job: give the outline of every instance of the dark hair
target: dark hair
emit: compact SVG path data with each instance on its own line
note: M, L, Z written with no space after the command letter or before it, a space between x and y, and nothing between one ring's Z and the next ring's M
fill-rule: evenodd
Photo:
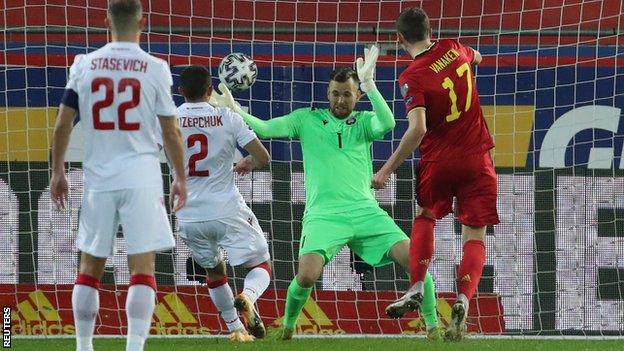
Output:
M398 32L401 33L407 42L412 43L419 41L425 40L430 30L430 24L428 16L425 11L420 8L415 7L413 8L409 8L401 12L396 21L396 27Z
M338 68L334 70L331 74L330 79L337 82L342 83L346 82L351 78L357 83L361 82L360 81L356 71L353 69L349 67L344 67L342 68Z
M211 85L211 75L208 69L202 66L189 66L183 70L180 76L180 85L183 89L184 97L189 100L197 100L202 98Z
M135 30L137 25L141 18L142 14L142 5L140 0L109 0L107 12L108 12L108 16L112 23L113 29L119 32L124 32L131 29Z

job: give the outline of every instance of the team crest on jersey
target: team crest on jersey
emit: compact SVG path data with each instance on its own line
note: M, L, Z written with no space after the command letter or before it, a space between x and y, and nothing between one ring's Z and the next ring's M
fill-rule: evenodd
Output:
M409 89L409 87L407 83L406 83L402 85L400 89L401 91L402 96L405 98Z
M348 119L347 118L346 123L347 125L351 125L355 124L357 120L355 119L357 118L352 117Z

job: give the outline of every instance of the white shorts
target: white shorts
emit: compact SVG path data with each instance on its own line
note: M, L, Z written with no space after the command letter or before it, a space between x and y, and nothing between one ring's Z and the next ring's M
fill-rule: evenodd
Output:
M79 227L77 246L79 250L96 257L109 257L114 255L114 244L119 225L122 225L128 255L171 249L175 244L171 228L164 204L163 188L149 188L127 189L111 191L85 191L80 212Z
M228 263L232 266L244 265L248 268L269 260L268 244L261 228L254 214L247 206L239 206L239 212L230 217L200 222L189 222L179 221L180 236L189 248L195 261L205 268L214 268L223 260L219 248L221 248L226 252Z

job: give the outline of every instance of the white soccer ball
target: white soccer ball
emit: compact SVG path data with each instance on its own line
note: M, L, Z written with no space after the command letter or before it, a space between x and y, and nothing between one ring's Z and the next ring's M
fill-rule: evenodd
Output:
M223 58L218 69L218 74L220 81L227 85L230 90L237 91L248 90L254 83L258 73L257 67L254 61L248 56L242 53L232 53Z

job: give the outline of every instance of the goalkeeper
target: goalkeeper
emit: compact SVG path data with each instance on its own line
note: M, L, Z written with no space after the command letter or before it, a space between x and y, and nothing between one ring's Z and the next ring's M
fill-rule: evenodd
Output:
M408 270L409 239L386 212L377 204L371 184L373 173L371 154L371 143L381 138L395 126L394 115L373 82L373 73L379 50L375 45L370 50L365 50L365 61L358 57L357 64L357 73L351 68L338 69L332 73L328 89L329 109L304 108L296 110L285 116L264 121L244 112L234 100L224 83L218 86L223 94L213 93L210 103L233 108L261 138L274 138L287 137L300 140L303 153L306 199L306 206L300 243L298 273L289 286L286 300L282 339L288 340L292 338L298 317L325 265L346 245L371 266L382 266L395 262ZM436 310L435 288L431 276L427 273L424 286L425 293L421 311L426 323L429 338L440 338ZM374 112L353 110L362 95L358 88L358 83L373 105ZM405 306L406 310L413 310L417 306Z

